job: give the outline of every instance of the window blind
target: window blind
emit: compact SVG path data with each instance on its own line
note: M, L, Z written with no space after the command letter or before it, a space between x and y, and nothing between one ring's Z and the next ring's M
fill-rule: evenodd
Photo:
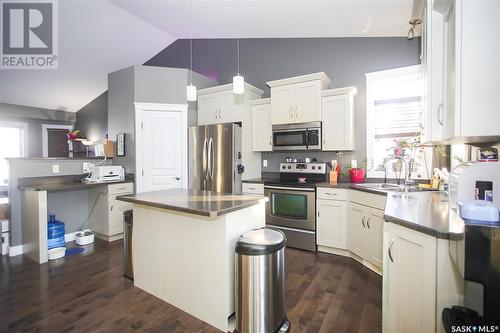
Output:
M375 124L375 131L374 129L375 138L402 137L417 136L421 131L420 123L421 111L421 100L420 96L415 96L396 99L391 99L377 100L374 102Z

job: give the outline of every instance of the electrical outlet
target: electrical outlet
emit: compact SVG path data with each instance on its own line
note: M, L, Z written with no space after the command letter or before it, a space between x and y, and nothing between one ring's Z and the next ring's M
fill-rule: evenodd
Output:
M263 167L267 167L268 165L268 160L265 159L261 162L263 162Z
M60 171L60 165L58 164L53 164L52 167L52 173L59 173Z

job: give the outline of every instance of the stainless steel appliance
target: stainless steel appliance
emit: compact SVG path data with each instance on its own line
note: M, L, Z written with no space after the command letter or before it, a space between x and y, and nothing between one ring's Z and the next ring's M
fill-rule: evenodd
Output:
M241 125L237 124L229 123L192 127L189 130L189 153L190 157L189 170L189 187L193 189L206 190L220 192L241 194L241 175L244 171L244 167L241 163Z
M266 225L280 230L284 232L287 238L287 246L313 251L316 251L316 193L315 184L318 182L324 182L327 178L327 168L326 163L280 163L280 178L276 180L272 180L264 182L265 195L270 199L266 205Z
M124 212L124 224L123 228L124 232L123 251L123 271L124 269L123 275L131 279L135 278L133 272L132 255L132 243L133 221L133 210L128 210Z
M262 228L247 232L240 237L235 246L235 293L236 333L273 332L287 332L290 327L285 310L285 253L284 249L286 242L285 236L282 232L266 228Z
M321 122L307 122L309 123L304 123L280 125L272 125L273 137L273 151L288 150L321 150L322 146L321 145L322 141L321 137Z

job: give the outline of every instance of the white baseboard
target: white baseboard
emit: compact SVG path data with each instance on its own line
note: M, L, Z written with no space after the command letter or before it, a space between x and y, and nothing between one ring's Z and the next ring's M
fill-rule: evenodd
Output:
M8 255L11 257L23 254L23 245L19 245L17 246L9 247L9 250ZM75 238L76 234L80 231L76 231L76 232L65 234L65 243L70 242L75 240Z
M15 256L20 255L23 253L23 245L19 245L17 246L9 247L9 250L8 255L11 257Z

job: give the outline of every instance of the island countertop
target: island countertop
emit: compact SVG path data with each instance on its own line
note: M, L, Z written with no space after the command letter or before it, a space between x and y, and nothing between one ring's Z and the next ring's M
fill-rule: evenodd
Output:
M236 195L228 193L220 193L202 190L184 189L172 189L166 190L147 192L129 195L118 196L117 200L148 206L191 214L209 217L214 217L223 215L267 201L266 197L258 195Z

